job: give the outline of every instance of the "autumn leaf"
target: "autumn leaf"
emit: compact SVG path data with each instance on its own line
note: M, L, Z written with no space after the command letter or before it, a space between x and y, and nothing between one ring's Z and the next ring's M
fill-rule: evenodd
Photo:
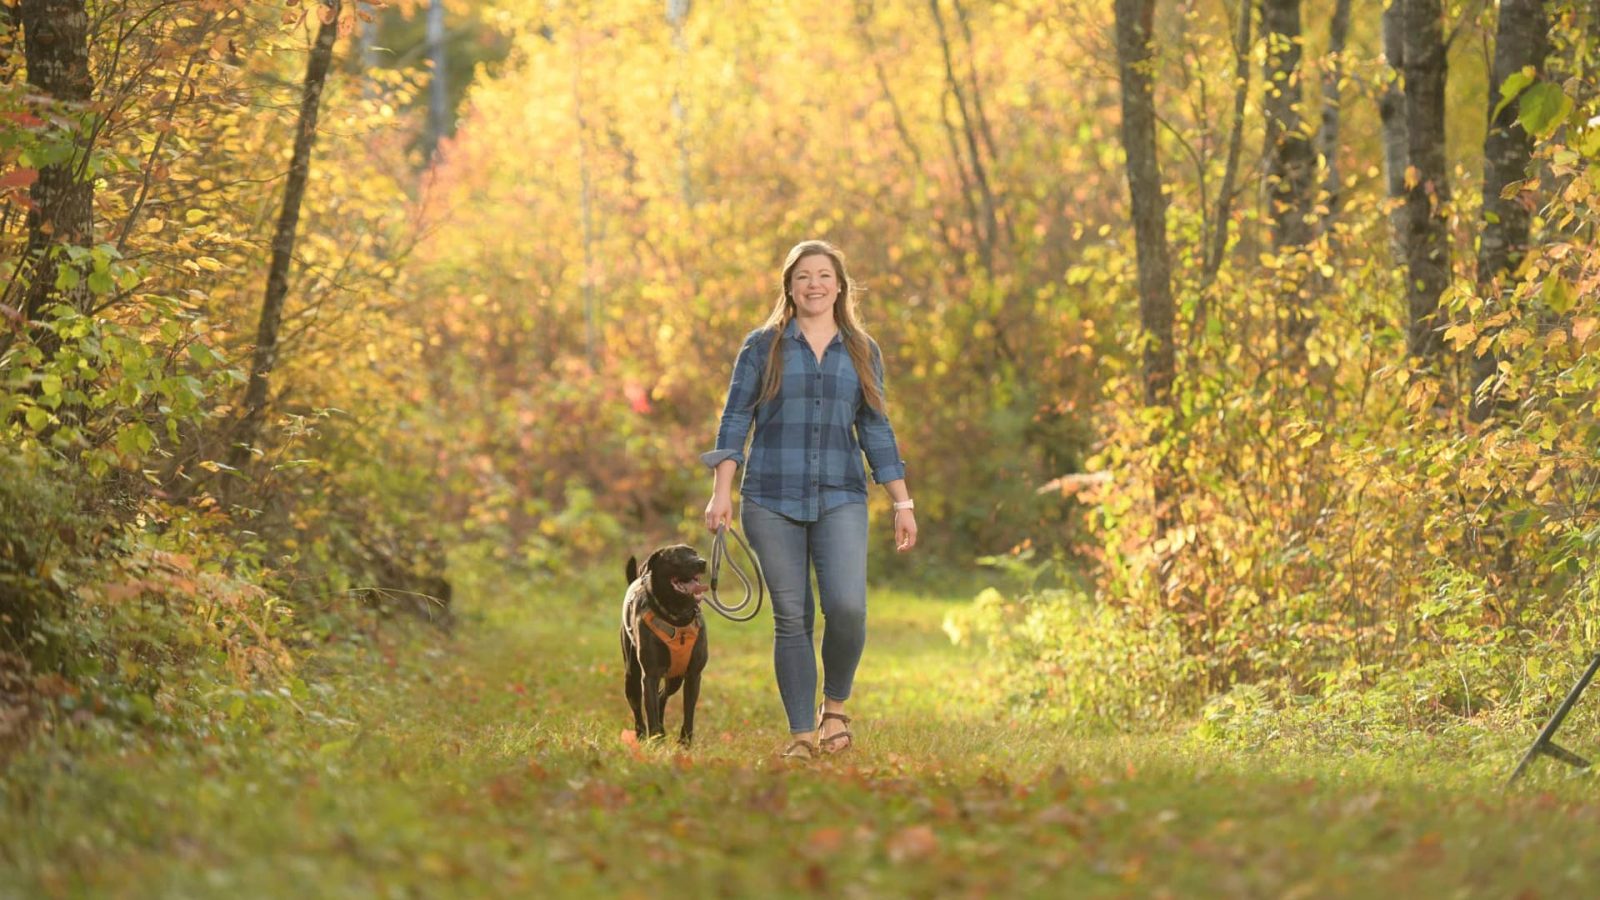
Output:
M885 847L889 860L895 863L912 862L928 858L939 850L939 840L930 825L915 825L900 830L886 839Z
M1445 341L1451 344L1452 348L1459 351L1476 339L1478 333L1476 328L1470 321L1453 325L1445 329L1443 336Z
M1549 481L1553 475L1555 467L1553 463L1545 463L1537 469L1526 485L1524 490L1528 492L1535 491Z
M806 852L819 857L826 857L835 853L844 845L846 836L843 829L835 826L825 826L813 830L807 837L803 847Z
M0 175L0 191L30 186L38 180L39 174L38 170L34 168L17 168Z

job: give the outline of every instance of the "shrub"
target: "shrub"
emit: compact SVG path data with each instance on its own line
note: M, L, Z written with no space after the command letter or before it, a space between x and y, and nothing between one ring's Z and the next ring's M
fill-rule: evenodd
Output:
M1182 708L1187 699L1178 686L1183 684L1185 661L1178 647L1175 630L1163 623L1133 623L1127 611L1102 603L1076 588L1053 588L1031 591L1009 599L993 587L983 590L969 606L949 612L943 627L955 644L981 640L1003 664L1002 687L1012 707L1022 713L1042 716L1049 721L1093 727L1126 728L1159 722Z

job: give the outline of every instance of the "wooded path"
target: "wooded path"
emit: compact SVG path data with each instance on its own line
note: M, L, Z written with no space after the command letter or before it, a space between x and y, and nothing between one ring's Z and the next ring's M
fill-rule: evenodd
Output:
M825 893L834 896L1497 896L1579 896L1588 892L1600 853L1600 810L1590 782L1545 769L1526 791L1500 792L1504 747L1480 759L1258 755L1208 747L1182 735L1095 737L1013 721L999 705L984 651L951 645L940 624L957 600L874 592L868 646L853 706L860 745L845 757L799 768L773 760L784 736L770 673L769 624L711 621L712 652L695 748L630 749L618 736L629 716L621 692L615 620L621 584L528 594L468 610L451 639L419 638L391 625L377 630L368 653L329 652L292 704L247 698L235 721L260 730L256 740L146 747L88 747L81 758L24 755L6 776L0 814L0 896L729 896Z

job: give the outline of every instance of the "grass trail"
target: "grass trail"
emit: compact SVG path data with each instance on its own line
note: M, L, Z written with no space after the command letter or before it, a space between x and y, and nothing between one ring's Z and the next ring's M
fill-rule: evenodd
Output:
M482 604L448 643L389 645L382 632L372 653L329 658L297 712L237 713L228 740L129 746L81 735L72 755L46 744L17 759L0 781L0 896L773 896L954 896L1586 896L1600 867L1600 809L1591 780L1545 777L1543 789L1502 795L1494 777L1452 761L1251 756L1203 748L1177 737L1087 738L1011 721L997 705L982 651L951 646L939 628L952 599L873 593L867 651L852 704L859 747L842 758L798 769L772 759L785 736L770 673L769 618L742 626L711 619L712 645L696 748L629 750L618 737L629 716L622 697L615 623L621 583L573 593ZM675 697L667 715L670 734L680 719Z

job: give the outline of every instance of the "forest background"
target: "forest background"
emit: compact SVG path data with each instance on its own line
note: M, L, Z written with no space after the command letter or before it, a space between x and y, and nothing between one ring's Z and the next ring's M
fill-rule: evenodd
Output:
M1522 722L1546 709L1596 643L1597 383L1597 4L1584 0L1044 2L865 0L842 6L694 2L310 2L21 0L0 5L0 469L0 738L92 720L132 729L198 729L213 714L205 684L278 685L303 693L296 661L372 617L407 609L445 623L451 587L558 583L662 540L693 537L710 482L696 456L710 445L737 341L767 315L784 250L817 236L844 247L863 290L863 320L885 350L891 407L923 529L918 553L898 558L875 533L875 578L972 583L975 600L946 619L952 640L985 642L1008 662L1006 689L1019 711L1085 726L1144 727L1198 714L1214 737L1257 741L1295 729L1379 738L1471 720Z

